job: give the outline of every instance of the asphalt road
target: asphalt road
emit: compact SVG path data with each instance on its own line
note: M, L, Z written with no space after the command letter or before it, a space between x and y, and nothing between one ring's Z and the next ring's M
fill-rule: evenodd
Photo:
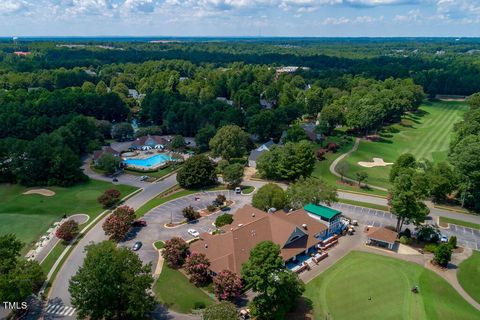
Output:
M70 279L77 271L82 264L86 254L84 248L91 243L97 243L107 239L102 228L102 224L106 217L104 217L86 234L74 248L63 265L51 287L49 294L49 298L48 305L60 305L66 307L70 307L70 295L68 291L68 284ZM126 201L125 204L136 209L148 201L164 191L176 185L176 175L172 175L164 180L146 186L144 190ZM55 313L51 314L57 318L64 318L65 315Z

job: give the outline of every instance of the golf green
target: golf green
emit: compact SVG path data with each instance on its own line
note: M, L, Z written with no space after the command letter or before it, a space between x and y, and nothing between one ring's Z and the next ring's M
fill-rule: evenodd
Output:
M385 128L379 134L381 138L377 141L369 141L362 139L357 151L353 152L345 161L348 165L347 174L349 178L356 179L356 172L363 171L368 174L368 183L384 187L389 187L388 177L391 166L369 168L360 166L357 162L370 162L375 158L381 158L386 162L392 163L403 153L412 153L418 160L423 158L433 161L442 161L446 159L454 125L461 120L464 113L469 109L465 103L457 102L441 102L426 102L419 108L419 112L407 114L399 124L395 124Z
M57 221L65 214L70 215L78 213L88 214L90 218L94 218L103 211L102 207L98 204L97 199L104 191L110 188L115 188L119 190L123 197L137 189L131 186L119 185L114 186L110 183L93 180L88 182L67 188L53 187L46 188L55 192L54 196L49 197L37 194L30 194L26 195L22 193L30 189L18 185L4 184L0 184L0 199L2 199L0 206L0 235L9 233L13 233L21 240L25 243L29 244L37 240L50 226L53 222Z
M469 304L444 280L433 272L419 265L380 255L354 251L350 253L330 268L307 284L304 296L312 302L316 319L407 319L480 319L480 312ZM418 286L419 293L410 292L413 286Z

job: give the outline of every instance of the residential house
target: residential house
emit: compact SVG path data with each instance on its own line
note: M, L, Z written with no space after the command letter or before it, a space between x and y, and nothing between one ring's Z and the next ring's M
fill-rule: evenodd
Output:
M249 156L248 159L248 166L251 167L256 168L256 162L260 155L271 150L272 147L276 145L272 140L270 140L257 148L251 151Z
M146 135L148 136L143 136L138 138L133 142L132 143L129 149L138 150L136 149L141 149L145 147L151 148L162 149L168 144L168 141L164 138L160 136L154 135Z
M105 146L100 150L98 150L94 151L92 159L94 165L97 165L98 160L104 155L106 154L110 154L114 156L115 157L119 157L121 153L115 150L109 146Z

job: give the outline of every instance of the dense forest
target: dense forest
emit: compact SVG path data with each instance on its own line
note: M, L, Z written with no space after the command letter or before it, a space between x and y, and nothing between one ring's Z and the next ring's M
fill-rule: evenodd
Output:
M195 137L199 152L208 150L210 141L218 129L226 125L236 125L246 131L254 142L259 143L272 139L278 142L287 130L300 121L315 124L315 132L320 135L331 135L338 126L347 127L349 133L361 135L376 134L383 126L399 121L406 112L416 110L426 97L438 94L469 95L480 91L480 42L469 40L455 41L451 39L391 39L383 41L372 39L246 39L208 41L204 39L153 43L138 41L113 42L85 41L81 42L47 41L0 42L0 181L21 183L27 185L70 185L86 179L80 169L82 156L97 149L109 139L132 137L132 119L141 126L136 135L149 133L179 135ZM463 123L457 126L450 161L470 182L463 187L463 202L468 206L478 206L474 190L479 190L467 158L459 156L478 145L477 98L474 94L469 100L473 107Z

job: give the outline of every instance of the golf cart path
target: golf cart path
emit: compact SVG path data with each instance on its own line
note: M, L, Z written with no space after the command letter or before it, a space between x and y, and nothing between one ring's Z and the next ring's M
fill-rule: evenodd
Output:
M353 146L352 149L345 153L341 155L332 162L329 168L330 172L334 175L342 179L342 175L338 173L335 169L338 164L344 159L357 150L361 140L360 138L356 138ZM383 191L388 191L388 189L382 187L371 185L369 183L369 187L375 189ZM359 183L358 181L344 176L343 179L344 180L355 183Z

